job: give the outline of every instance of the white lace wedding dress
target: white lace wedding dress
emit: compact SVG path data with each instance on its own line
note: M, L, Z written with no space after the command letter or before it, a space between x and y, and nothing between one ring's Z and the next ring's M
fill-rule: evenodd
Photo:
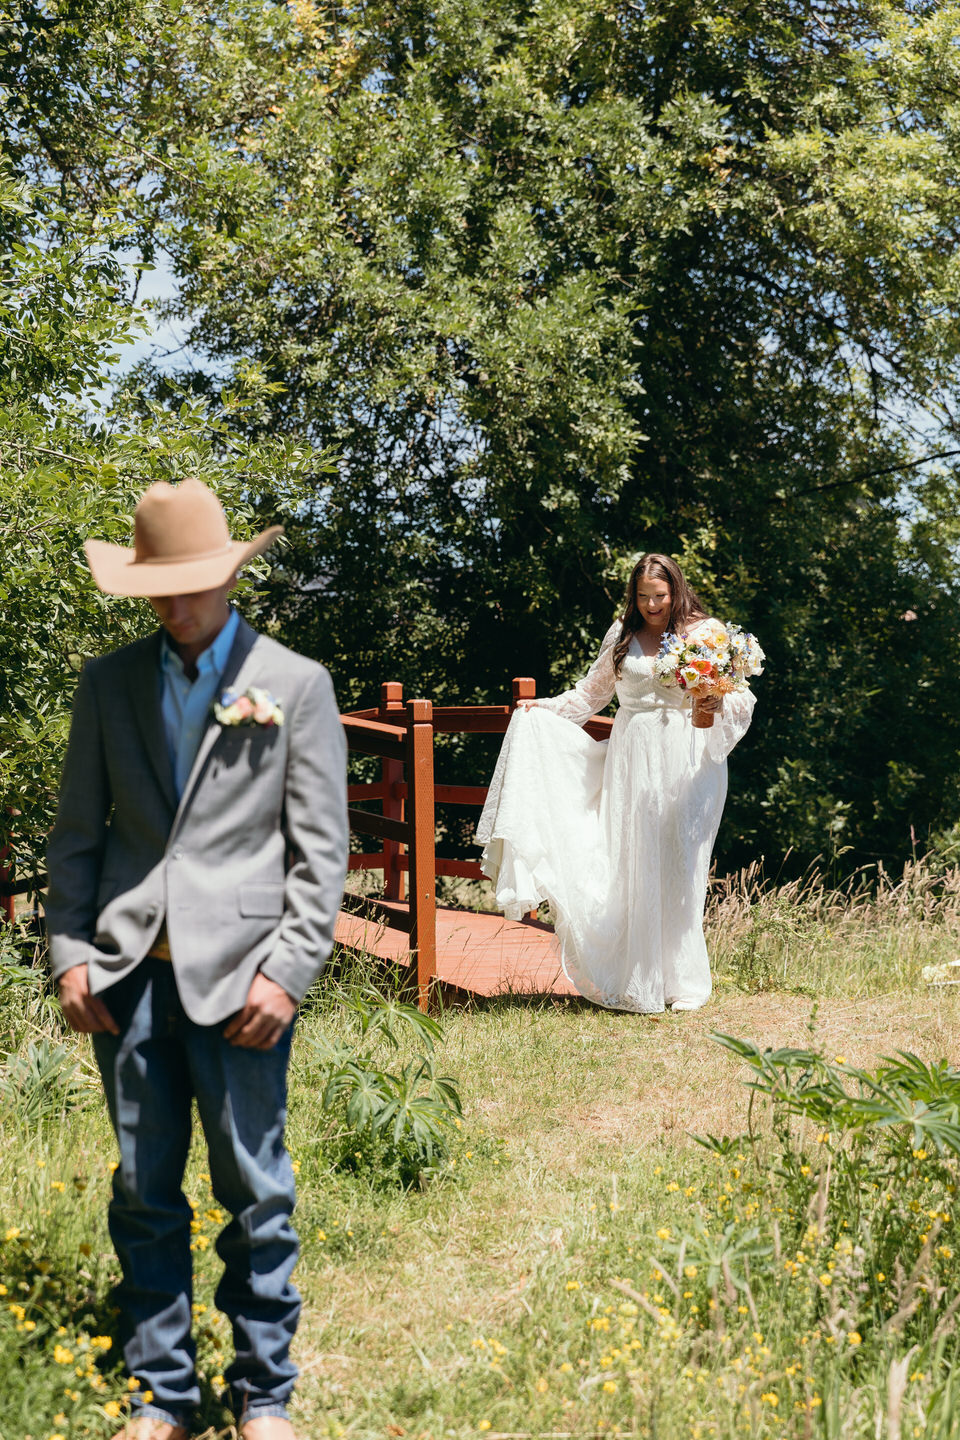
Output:
M694 729L681 692L663 688L653 680L653 662L633 638L618 680L612 668L620 623L609 629L593 667L572 690L511 717L477 832L484 872L495 882L497 903L509 918L519 919L545 899L551 905L563 969L580 994L604 1006L638 1012L700 1007L711 994L711 980L702 922L711 854L727 791L727 756L749 727L755 697L748 691L728 695L712 729ZM615 693L619 704L609 741L597 742L578 728L609 704Z

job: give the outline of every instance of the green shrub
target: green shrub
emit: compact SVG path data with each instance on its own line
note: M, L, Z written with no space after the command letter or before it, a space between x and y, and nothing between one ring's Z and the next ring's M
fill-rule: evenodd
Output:
M663 1226L641 1251L643 1270L612 1282L629 1300L604 1323L624 1352L638 1325L653 1322L645 1343L669 1352L692 1380L710 1375L719 1406L753 1426L802 1424L795 1433L858 1434L899 1435L901 1403L911 1380L933 1380L926 1401L930 1432L942 1437L960 1432L953 1369L958 1350L956 1326L960 1303L960 1247L952 1243L960 1166L960 1072L943 1061L929 1065L908 1052L885 1058L875 1070L857 1069L840 1056L829 1060L813 1049L762 1050L751 1041L718 1034L713 1039L750 1067L748 1128L742 1135L695 1137L715 1157L715 1175L683 1191L689 1202L675 1226Z
M97 1092L87 1083L76 1055L62 1045L43 1037L38 1041L31 1040L22 1054L11 1054L0 1069L0 1111L13 1115L24 1124L35 1125L62 1118L66 1111L89 1102Z
M346 1039L329 1040L312 1036L308 1070L315 1080L327 1126L319 1141L335 1168L372 1169L397 1177L403 1184L424 1183L447 1165L452 1137L459 1125L463 1109L457 1087L452 1078L438 1074L434 1062L434 1046L443 1037L440 1024L414 1007L366 986L344 997L350 1022ZM420 1048L394 1070L385 1068L386 1053L392 1051L398 1056L411 1043Z
M24 927L0 924L0 1055L22 1049L28 1037L39 1032L59 1032L62 1024L58 1004L55 999L41 949Z

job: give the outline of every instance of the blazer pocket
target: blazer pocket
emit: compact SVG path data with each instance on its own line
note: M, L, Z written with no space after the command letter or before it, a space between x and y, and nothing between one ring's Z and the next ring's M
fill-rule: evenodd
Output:
M283 914L284 904L284 886L280 883L263 882L265 883L249 884L240 889L238 899L239 913L245 917L278 917Z

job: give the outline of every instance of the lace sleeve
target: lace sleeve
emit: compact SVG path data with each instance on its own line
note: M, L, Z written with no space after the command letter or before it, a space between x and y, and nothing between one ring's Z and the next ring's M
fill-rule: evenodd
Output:
M620 622L615 622L606 633L597 658L585 676L572 688L553 698L537 700L538 707L552 712L581 726L610 703L616 689L616 678L613 668L613 653L620 631Z
M706 737L706 751L711 760L719 764L723 762L746 733L751 721L757 697L750 691L746 690L724 695L722 711L715 716L714 725L703 733Z

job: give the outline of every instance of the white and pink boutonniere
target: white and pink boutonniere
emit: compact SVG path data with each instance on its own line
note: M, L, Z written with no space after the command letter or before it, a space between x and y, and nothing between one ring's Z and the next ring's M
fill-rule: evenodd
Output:
M221 694L219 701L215 701L213 707L215 718L220 725L226 727L249 726L253 725L265 727L283 726L284 720L282 704L267 691L257 687L251 687L241 694L228 689Z

